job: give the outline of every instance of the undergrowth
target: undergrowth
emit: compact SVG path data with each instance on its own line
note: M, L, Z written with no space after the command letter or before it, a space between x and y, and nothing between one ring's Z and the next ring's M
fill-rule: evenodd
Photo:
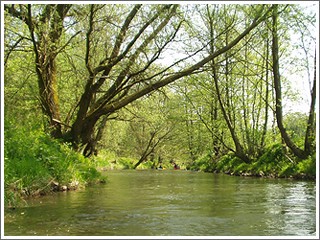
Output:
M221 172L233 175L255 176L262 177L296 178L315 179L316 175L316 154L313 155L304 160L300 160L295 158L285 151L285 150L281 144L274 144L266 149L264 153L258 159L254 159L249 163L245 163L232 152L217 159L212 158L210 154L205 155L196 160L190 168L192 170L211 172Z
M4 183L5 189L4 201L6 206L11 207L15 207L25 203L24 199L29 196L44 195L54 191L61 190L60 187L64 186L64 190L71 189L75 189L97 181L101 181L101 175L96 169L93 162L72 150L70 146L53 139L37 126L29 127L22 127L12 121L5 122L4 160Z

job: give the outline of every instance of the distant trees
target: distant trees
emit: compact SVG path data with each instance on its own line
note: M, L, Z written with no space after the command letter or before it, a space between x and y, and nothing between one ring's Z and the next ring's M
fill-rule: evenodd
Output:
M188 87L185 95L195 108L194 110L203 124L210 133L212 138L212 149L215 149L215 154L231 151L248 164L253 158L257 157L263 152L267 131L267 126L272 102L269 98L271 90L269 79L271 69L269 61L269 42L267 26L268 20L266 21L249 34L244 37L242 42L236 46L213 60L208 64L203 73L190 77L192 80L187 83ZM213 52L218 48L229 43L230 39L239 31L239 27L242 27L236 13L242 11L251 16L257 13L250 11L247 6L215 5L208 5L198 8L198 14L201 15L204 28L201 28L201 32L196 29L198 35L203 35L202 40L204 42L214 39L205 49L209 54ZM199 107L204 110L198 111ZM190 89L192 93L187 94Z

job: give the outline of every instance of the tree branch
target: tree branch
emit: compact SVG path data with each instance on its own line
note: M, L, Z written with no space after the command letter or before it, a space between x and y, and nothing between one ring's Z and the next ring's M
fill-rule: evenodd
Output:
M271 8L269 8L262 17L258 17L254 19L250 26L246 29L237 37L227 45L211 54L195 64L187 68L160 81L154 83L137 92L134 93L116 104L106 105L103 109L99 110L96 114L101 115L105 114L109 112L113 112L123 107L141 97L159 88L169 84L183 77L191 74L203 66L210 61L224 53L233 47L237 44L248 34L263 21L267 18Z

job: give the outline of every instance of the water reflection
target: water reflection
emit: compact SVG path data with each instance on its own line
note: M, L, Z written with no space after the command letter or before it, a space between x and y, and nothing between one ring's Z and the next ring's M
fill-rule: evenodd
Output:
M235 177L205 173L178 171L113 171L107 173L109 180L108 184L93 186L77 192L60 193L56 195L34 200L29 202L29 207L6 213L5 224L5 235L13 235L92 236L193 236L240 236L297 235L302 236L315 235L316 217L316 209L315 204L316 188L313 182L292 181L281 179L262 179Z
M270 216L268 220L268 224L270 228L269 232L275 229L279 229L285 235L307 235L315 233L316 220L315 215L316 210L315 201L316 187L307 182L301 182L293 181L285 184L275 183L269 183L266 187L266 192L267 200L265 204L266 210L267 208L266 214Z

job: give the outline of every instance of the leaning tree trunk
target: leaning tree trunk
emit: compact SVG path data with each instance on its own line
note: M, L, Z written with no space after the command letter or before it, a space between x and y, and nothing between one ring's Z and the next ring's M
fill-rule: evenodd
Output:
M282 138L285 143L295 156L301 159L305 159L309 156L307 152L297 147L291 139L288 134L284 126L283 120L282 107L282 99L281 82L279 68L278 42L278 5L273 5L272 24L272 44L273 70L274 86L276 102L276 118L278 127Z
M308 155L311 155L313 151L314 147L312 144L314 142L315 138L315 113L316 93L316 54L314 57L314 73L313 86L311 94L311 104L310 108L309 115L306 132L305 137L305 141L304 145L305 151Z

